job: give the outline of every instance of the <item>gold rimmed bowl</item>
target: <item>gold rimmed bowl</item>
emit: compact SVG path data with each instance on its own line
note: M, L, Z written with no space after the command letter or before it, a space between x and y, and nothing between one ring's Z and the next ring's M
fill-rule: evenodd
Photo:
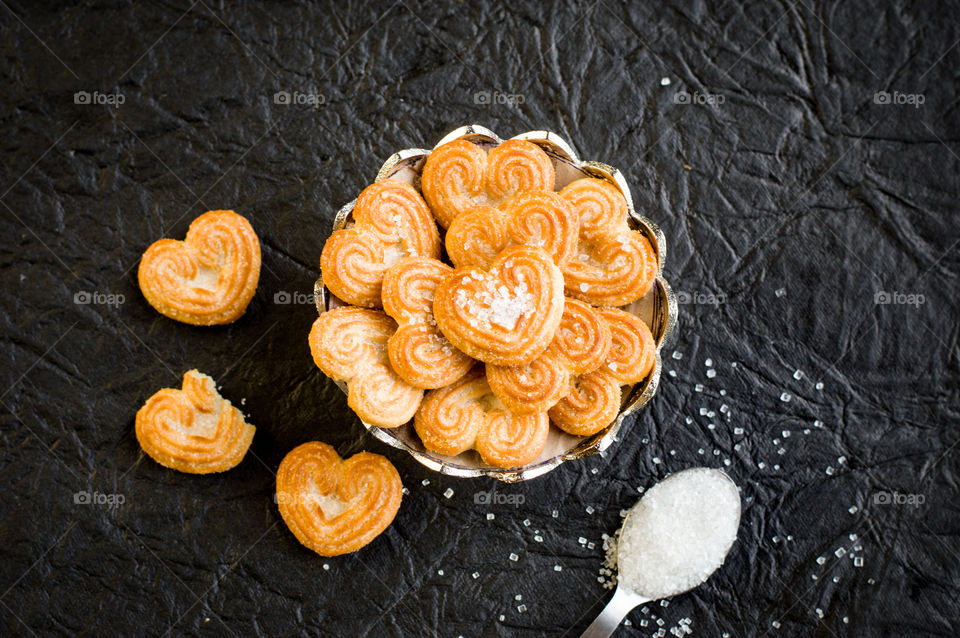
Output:
M646 404L656 392L662 369L661 350L670 337L677 320L677 299L662 273L666 252L665 237L657 225L635 211L630 190L620 170L604 163L581 160L567 142L555 133L544 131L530 131L511 138L535 143L545 151L555 165L557 190L581 177L601 178L616 185L628 202L631 227L645 235L658 256L658 273L652 288L642 299L622 308L644 320L651 329L656 345L656 361L653 370L644 381L624 389L621 408L615 420L598 433L587 437L572 436L552 427L544 450L536 460L522 467L507 469L489 466L472 450L454 457L437 454L424 448L411 422L397 428L382 428L363 422L364 427L378 439L396 448L406 451L426 467L443 474L465 478L488 476L510 483L528 480L543 475L566 461L583 458L604 451L616 440L626 418ZM419 190L420 174L430 150L414 148L399 151L390 156L379 170L376 180L397 179L409 183ZM504 141L490 130L478 125L469 125L454 130L438 142L435 148L454 140L462 138L484 147L495 147ZM321 273L315 284L314 296L319 314L346 304L326 289ZM355 200L340 208L332 231L351 226ZM337 382L345 394L346 384Z

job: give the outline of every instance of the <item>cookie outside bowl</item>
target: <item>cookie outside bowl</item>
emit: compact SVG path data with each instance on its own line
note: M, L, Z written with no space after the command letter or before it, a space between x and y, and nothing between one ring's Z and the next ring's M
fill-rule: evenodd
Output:
M528 480L545 474L566 461L578 459L605 451L615 441L625 418L646 404L656 392L662 369L662 350L671 339L678 313L676 295L662 275L667 250L665 236L655 223L635 211L628 184L619 170L605 163L581 160L569 144L556 133L541 130L523 133L510 139L529 141L539 146L554 163L557 190L577 179L588 177L603 179L615 185L623 195L628 205L630 227L644 235L657 256L657 273L651 289L639 300L622 308L641 318L650 328L656 344L655 362L651 372L644 381L623 388L621 407L615 419L606 427L591 436L575 437L552 427L544 450L536 460L520 468L504 469L484 464L476 452L467 452L456 457L448 457L426 450L416 434L412 421L398 428L385 429L360 421L375 437L393 447L406 451L424 466L443 474L464 478L488 476L510 483ZM419 189L420 175L430 149L411 148L396 152L387 159L377 173L376 182L390 179L404 181ZM459 138L486 147L494 147L504 142L493 131L478 125L467 125L454 130L442 138L434 148ZM321 273L314 285L314 297L319 314L346 304L327 289ZM334 219L333 231L343 229L351 224L355 200L341 207ZM337 382L345 392L344 384Z

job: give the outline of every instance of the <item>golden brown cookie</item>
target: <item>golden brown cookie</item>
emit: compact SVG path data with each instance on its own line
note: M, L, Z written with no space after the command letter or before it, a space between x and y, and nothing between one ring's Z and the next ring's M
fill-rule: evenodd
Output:
M548 347L561 320L564 302L562 273L543 249L526 246L515 246L502 251L487 271L477 268L458 268L441 282L436 290L433 309L438 328L455 347L475 359L500 365L518 365L530 362Z
M163 466L186 473L201 474L226 471L239 464L251 444L256 428L245 422L242 414L218 394L213 379L195 369L184 373L182 389L165 388L152 395L136 414L135 425L136 437L145 453Z
M357 199L353 212L354 225L334 232L326 241L321 256L321 271L323 282L338 298L352 305L374 308L381 307L381 287L385 270L406 256L439 258L441 245L437 228L432 216L419 192L407 183L396 180L384 180L367 187Z
M643 321L631 314L615 308L605 308L598 311L609 326L612 340L608 354L602 366L594 371L574 378L572 391L549 410L550 420L559 428L571 434L583 436L595 434L613 422L621 407L621 386L641 382L648 376L654 367L656 355L656 345L649 328Z
M397 375L389 364L388 341L396 332L397 324L383 312L361 308L341 307L323 313L314 323L309 336L309 343L315 363L327 376L347 384L348 404L361 419L368 423L382 427L397 427L409 421L417 410L423 395L423 390L412 386Z
M563 266L566 294L597 306L623 306L641 298L649 291L658 272L657 256L647 239L639 232L631 230L628 224L628 208L626 200L616 186L605 180L594 178L582 178L572 182L560 191L560 195L570 203L580 220L579 244L576 256Z
M536 190L553 191L555 182L555 174L552 162L543 150L534 143L521 140L509 140L492 149L489 154L481 147L463 139L458 139L434 149L427 158L421 174L421 190L437 221L443 228L447 228L458 215L479 206L494 206L518 193Z
M384 276L382 295L384 311L398 323L399 327L388 343L388 352L391 365L395 372L408 383L416 387L430 389L445 387L469 372L475 361L454 347L437 328L432 309L436 286L454 270L440 261L425 257L407 257L391 267Z
M152 244L142 256L138 272L139 287L147 300L159 313L175 320L194 325L214 325L231 323L243 315L257 288L261 262L260 243L250 223L242 216L228 210L205 212L192 222L184 240L161 239Z
M492 390L503 404L515 414L530 414L548 410L572 390L571 377L591 372L605 363L611 343L611 332L607 322L596 309L580 301L567 298L565 302L561 323L550 345L544 353L528 364L517 366L498 366L491 364L486 365L487 380Z
M562 268L575 256L578 240L579 220L574 210L565 199L551 191L541 190L523 192L501 203L498 208L482 207L475 208L458 215L449 226L445 241L448 255L455 266L476 266L487 269L498 254L510 245L528 245L542 248L551 255L555 264Z
M310 442L298 446L286 455L280 465L276 478L278 507L284 522L300 543L322 556L335 556L356 551L367 545L391 524L400 506L402 497L402 483L394 466L383 456L365 452L358 453L343 461L332 447L320 442Z
M443 455L455 456L470 449L476 449L487 464L503 468L518 467L534 461L544 448L549 430L549 420L545 412L528 415L515 415L499 403L486 381L482 366L450 386L428 392L415 417L415 429L427 449Z

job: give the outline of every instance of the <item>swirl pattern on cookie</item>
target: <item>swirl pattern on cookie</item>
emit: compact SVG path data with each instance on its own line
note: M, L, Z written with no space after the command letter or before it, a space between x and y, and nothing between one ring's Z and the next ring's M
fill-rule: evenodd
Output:
M595 371L574 378L572 391L549 410L550 419L557 427L571 434L583 436L595 434L609 425L619 412L622 395L621 386L640 382L648 376L654 367L656 355L656 345L649 328L642 320L631 314L616 308L604 308L597 311L610 328L611 344L603 365Z
M499 365L518 365L530 362L548 347L561 320L564 305L562 273L543 249L526 246L515 246L505 250L496 258L487 271L477 268L458 268L441 282L435 291L434 316L441 331L455 347L475 359Z
M161 239L151 245L142 256L138 272L139 286L145 298L160 313L172 319L194 325L215 325L231 323L243 315L257 288L261 262L260 243L251 225L243 216L227 209L205 212L192 222L184 240Z
M577 248L579 222L574 210L565 199L551 191L541 190L521 193L501 203L499 208L479 207L462 213L450 224L445 240L448 254L455 266L475 266L487 268L498 254L510 245L526 245L540 247L550 254L556 264L562 268L573 258Z
M328 376L347 385L348 404L359 417L366 422L381 427L397 427L409 421L417 410L423 395L423 390L410 385L394 372L389 363L388 342L397 330L397 323L383 312L361 308L343 307L324 312L314 323L309 336L310 349L316 365Z
M388 179L368 186L357 199L353 212L354 225L334 232L326 241L321 256L321 271L324 284L339 298L352 305L374 308L381 307L381 289L384 272L397 261L408 256L420 256L439 258L441 245L438 231L426 203L416 189L404 182Z
M163 466L186 473L202 474L225 471L239 464L251 444L256 428L245 422L242 414L218 394L213 379L195 369L184 373L182 389L163 388L150 397L137 413L135 421L136 436L144 452Z
M388 355L393 370L408 383L416 387L432 389L449 385L467 373L474 363L473 359L455 348L437 328L432 309L436 286L454 270L440 261L425 257L408 257L389 268L384 277L382 295L384 311L398 322L399 327L388 343Z
M402 497L402 483L394 466L384 457L362 451L343 461L332 447L320 442L309 442L296 447L284 457L278 470L276 482L278 508L286 525L301 544L322 556L335 556L356 551L368 544L391 524L400 506Z
M528 415L515 415L498 402L486 380L481 366L448 387L428 392L415 417L415 429L427 449L440 454L455 456L470 449L476 449L487 464L498 467L506 468L524 465L536 459L544 448L549 430L549 420L545 412Z
M526 365L516 366L499 366L488 364L486 368L487 379L492 390L503 404L515 414L527 414L548 410L572 390L571 377L593 371L605 363L611 343L611 333L608 324L597 311L585 303L567 298L565 304L561 322L548 349L539 357Z
M448 228L456 217L479 206L495 206L520 192L535 190L554 190L555 174L552 162L543 150L534 143L521 140L511 140L504 142L487 153L484 148L463 139L458 139L434 149L427 158L421 174L421 190L437 221L444 228Z
M626 201L616 186L605 180L594 178L582 178L570 183L559 194L570 203L580 220L579 243L576 256L564 265L565 289L567 295L598 306L622 306L642 298L649 290L658 272L657 256L647 239L640 232L631 230L627 222L628 214Z

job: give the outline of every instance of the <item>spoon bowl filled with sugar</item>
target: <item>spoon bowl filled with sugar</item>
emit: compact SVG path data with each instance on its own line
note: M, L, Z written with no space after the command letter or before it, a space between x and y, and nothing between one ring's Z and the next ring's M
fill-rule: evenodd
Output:
M692 468L671 475L650 489L630 511L623 522L617 548L618 585L614 595L597 619L587 629L580 638L606 638L611 636L625 616L638 605L683 593L703 583L722 565L737 535L741 513L739 490L734 482L722 471L708 468Z

